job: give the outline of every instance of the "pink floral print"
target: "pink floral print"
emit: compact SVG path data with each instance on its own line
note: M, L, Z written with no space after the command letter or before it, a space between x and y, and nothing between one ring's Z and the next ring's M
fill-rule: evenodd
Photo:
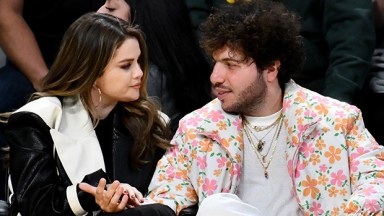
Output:
M283 103L284 125L289 134L286 140L286 156L289 174L292 179L286 181L293 184L294 192L301 210L305 216L346 215L370 215L384 209L384 152L383 147L378 145L365 128L360 111L356 107L320 95L311 91L304 89L290 81L286 86ZM208 196L215 193L227 192L235 194L240 180L243 156L243 138L241 118L237 115L228 114L223 111L219 100L215 99L204 107L189 114L180 121L180 126L171 143L175 145L173 149L168 151L159 162L150 186L148 200L163 203L169 206L177 212L186 207L201 202Z

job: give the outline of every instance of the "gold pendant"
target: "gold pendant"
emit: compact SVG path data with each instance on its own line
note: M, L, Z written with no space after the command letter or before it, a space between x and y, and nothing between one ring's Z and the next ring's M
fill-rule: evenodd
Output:
M266 179L270 178L269 177L268 172L266 170L264 174Z
M263 149L264 145L264 141L260 140L259 141L257 147L257 151L261 152Z

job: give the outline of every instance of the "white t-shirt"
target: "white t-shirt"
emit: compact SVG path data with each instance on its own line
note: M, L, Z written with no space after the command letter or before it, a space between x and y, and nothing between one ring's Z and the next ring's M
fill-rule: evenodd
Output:
M277 142L276 150L274 153L273 158L267 170L268 174L268 180L264 175L264 170L245 133L244 134L244 164L241 176L241 179L237 194L242 201L256 207L258 209L266 216L275 216L279 215L290 216L297 216L302 215L293 192L292 181L288 174L287 161L285 157L287 130L283 125L282 127ZM281 126L278 124L270 130L268 129L257 133L254 129L252 132L258 139L264 138L265 143L261 154L264 154L270 149L265 161L267 163L274 149L274 143L272 139L276 130ZM280 111L272 115L264 117L256 117L244 116L251 125L264 126L272 124L281 114L281 109ZM258 141L253 135L249 133L255 144L257 145Z

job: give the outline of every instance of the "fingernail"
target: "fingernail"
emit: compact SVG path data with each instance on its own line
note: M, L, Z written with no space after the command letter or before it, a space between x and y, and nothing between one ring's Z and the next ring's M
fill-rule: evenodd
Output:
M134 197L135 199L135 195L131 195L132 200Z
M142 199L144 198L140 199L140 203L144 203L144 199Z

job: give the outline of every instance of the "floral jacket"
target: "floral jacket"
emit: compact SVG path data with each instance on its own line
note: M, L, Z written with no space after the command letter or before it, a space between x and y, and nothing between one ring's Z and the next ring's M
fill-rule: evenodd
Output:
M283 103L284 124L289 134L286 140L286 158L288 162L288 169L294 189L297 201L304 215L358 215L365 214L369 215L384 209L384 148L378 144L365 128L361 113L356 107L318 94L303 88L291 81L286 86ZM209 195L222 192L235 193L239 184L243 161L243 140L242 119L237 115L232 115L223 111L219 100L215 99L203 107L187 115L181 120L179 128L172 141L175 146L160 160L149 188L148 200L167 204L177 212L186 207L201 202Z

